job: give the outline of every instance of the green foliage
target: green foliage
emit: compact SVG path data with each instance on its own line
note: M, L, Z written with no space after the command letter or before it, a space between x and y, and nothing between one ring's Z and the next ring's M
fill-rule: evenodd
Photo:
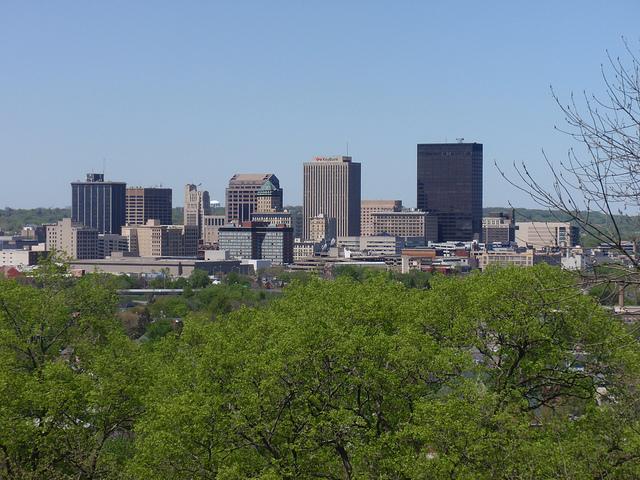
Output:
M600 478L605 471L610 478L635 478L640 472L634 450L638 445L638 419L626 408L633 400L639 356L637 343L591 299L575 291L572 277L557 269L543 265L528 269L509 268L461 278L434 277L429 290L408 289L382 274L358 282L346 274L333 282L314 281L288 288L284 296L261 310L241 309L213 323L188 318L182 334L163 343L158 357L173 360L158 372L146 401L147 411L136 427L136 455L130 465L130 475L141 478L327 478ZM617 399L599 407L596 400ZM603 398L595 390L606 387Z
M226 285L242 285L240 286L250 287L252 282L250 277L240 274L236 272L231 272L227 274L224 280Z
M575 289L575 277L552 266L494 269L465 276L396 276L388 272L352 271L331 281L294 282L270 302L242 284L214 285L181 296L159 297L147 307L136 307L149 342L135 342L127 338L116 320L113 281L98 274L75 280L59 265L46 262L31 284L0 280L0 478L234 479L239 478L521 479L592 478L632 479L640 477L640 420L637 404L637 386L640 379L640 350L637 340L590 296ZM169 312L184 318L182 329L173 329Z
M406 288L416 288L423 289L429 287L429 282L432 276L431 273L414 270L408 273L404 274L398 272L381 270L377 268L356 266L354 265L338 265L333 269L334 276L339 277L345 276L359 282L365 281L373 277L377 277L382 276L390 280L400 281Z
M194 269L189 278L188 282L190 287L194 289L205 288L211 284L211 282L206 271L198 269Z
M0 210L0 231L11 233L19 233L22 227L27 224L38 225L45 223L54 223L63 218L70 216L70 208L46 208L24 209L15 209L7 207Z
M128 435L135 420L142 410L141 392L144 385L137 346L125 336L114 317L115 295L101 277L91 276L78 280L71 278L64 269L52 264L44 264L31 285L4 280L0 282L0 477L26 479L118 478L132 449L131 439Z
M168 319L160 319L153 322L148 325L145 335L149 340L156 340L162 338L173 330L172 321Z

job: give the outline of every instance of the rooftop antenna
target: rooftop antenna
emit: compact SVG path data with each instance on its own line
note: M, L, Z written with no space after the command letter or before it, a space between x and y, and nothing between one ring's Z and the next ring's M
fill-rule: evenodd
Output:
M457 138L456 139L458 143L463 143L464 139L463 137L459 137Z
M346 156L349 156L349 143L347 140L346 145Z
M104 178L105 172L105 168L106 160L103 156L103 163L102 161L103 165L102 172Z

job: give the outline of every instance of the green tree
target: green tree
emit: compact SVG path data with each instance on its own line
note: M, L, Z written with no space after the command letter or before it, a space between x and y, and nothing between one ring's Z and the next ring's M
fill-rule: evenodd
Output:
M574 278L558 269L544 265L526 269L498 269L461 278L434 277L428 290L410 289L383 273L361 282L344 275L333 282L317 280L287 288L283 296L262 309L242 308L211 323L189 316L180 337L166 337L155 352L159 366L145 402L146 412L136 426L136 452L128 472L137 478L461 478L601 478L604 471L611 478L636 478L640 473L635 449L639 443L637 415L633 409L639 362L637 342L591 298L574 289Z
M0 478L28 479L117 478L131 447L129 432L135 419L141 411L140 394L143 383L138 365L138 349L123 333L114 315L115 295L94 275L79 280L70 277L62 266L50 263L42 265L31 286L7 280L0 280Z
M212 284L206 271L198 269L194 269L190 275L188 281L191 288L196 289L205 288Z

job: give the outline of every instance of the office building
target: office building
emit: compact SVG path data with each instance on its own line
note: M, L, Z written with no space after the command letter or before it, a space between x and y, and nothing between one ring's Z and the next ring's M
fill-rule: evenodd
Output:
M120 234L98 234L98 258L104 258L111 255L115 252L128 252L129 250L128 237Z
M134 256L149 257L176 257L180 256L189 257L196 256L198 251L198 243L199 237L197 225L162 225L156 220L148 220L145 225L132 225L123 227L123 236L127 237L130 254Z
M372 214L380 212L401 212L403 208L401 200L361 200L361 236L370 236L375 235Z
M98 230L73 221L69 218L64 218L55 224L47 225L46 232L46 249L49 253L54 251L71 259L93 259L100 258L98 250Z
M71 222L94 228L100 233L121 233L121 227L126 223L126 182L105 182L103 174L88 173L85 182L72 182L72 213Z
M258 211L258 200L259 196L261 200L260 206L268 211L277 211L282 210L283 194L278 178L273 174L265 173L267 174L236 174L230 179L226 192L226 215L228 223L242 223L251 220L251 213Z
M516 230L515 217L514 213L508 214L501 212L483 217L482 221L483 233L483 242L487 244L499 243L504 244L515 242L515 234Z
M304 259L312 257L319 251L317 243L313 241L308 241L297 238L294 241L293 251L294 263Z
M193 184L187 184L185 187L184 202L184 209L183 213L184 217L183 224L186 226L197 226L198 236L201 239L203 235L204 215L211 215L211 205L209 193L207 190L199 191L197 186Z
M240 226L227 226L219 228L219 249L228 251L231 258L240 259L270 260L275 265L293 264L293 231L291 227L282 227L254 222L246 222Z
M217 246L218 242L218 232L219 228L225 225L226 221L226 215L205 215L203 218L203 231L202 236L203 244L208 247L213 247Z
M14 250L19 249L32 248L40 243L42 243L36 238L27 238L20 235L4 235L0 237L0 250L9 249ZM45 234L46 237L46 231Z
M363 236L337 237L337 247L348 250L349 254L345 253L346 258L356 255L367 256L392 256L399 255L404 246L404 242L401 238L385 235L381 236Z
M482 233L482 187L483 165L483 145L478 143L446 143L442 144L417 144L417 209L434 213L438 218L439 241L463 241L480 240Z
M271 180L266 180L256 193L256 207L255 212L267 213L280 212L283 210L283 192L281 188L275 186Z
M579 230L577 226L572 225L568 222L517 222L516 241L518 245L523 247L527 246L536 249L545 249L573 247L579 244Z
M151 188L135 187L128 187L126 190L126 224L131 225L144 225L149 220L158 220L160 224L167 225L172 224L172 189L155 187Z
M8 249L4 250L0 250L0 267L24 267L37 265L39 260L45 256L46 252L29 250L23 250Z
M303 186L303 235L305 239L310 239L310 222L312 218L322 214L329 218L336 218L336 236L360 236L361 196L361 164L353 162L351 156L338 156L336 157L316 157L313 161L304 163Z
M506 266L511 265L526 267L530 267L534 265L534 253L532 249L522 251L510 250L496 250L492 251L488 250L483 252L477 256L478 266L482 271L490 265Z
M292 227L292 218L290 213L286 211L281 211L279 212L255 212L251 214L251 222L256 222L261 223L272 224L277 226L281 226Z
M34 240L40 243L46 241L46 225L25 225L21 230L20 237L24 238L22 239Z
M309 222L309 239L315 243L330 242L336 238L336 219L327 217L323 213L311 218Z
M99 272L121 275L140 275L155 278L160 274L165 272L171 277L188 277L196 269L203 270L210 275L233 272L246 274L250 273L248 267L242 266L240 261L228 260L199 260L195 258L175 257L137 257L127 256L120 253L115 253L110 257L105 259L89 260L76 260L69 262L72 272L86 273Z
M424 245L426 242L438 240L438 220L436 216L422 211L389 211L385 212L376 212L371 214L374 235L388 235L403 238L407 242L414 239L411 243L415 246Z

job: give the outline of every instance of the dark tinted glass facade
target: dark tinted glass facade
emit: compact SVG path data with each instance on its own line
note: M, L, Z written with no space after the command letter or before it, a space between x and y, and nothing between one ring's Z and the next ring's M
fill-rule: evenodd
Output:
M120 234L126 219L126 208L125 204L126 194L126 183L116 182L106 182L100 181L72 182L72 221L97 229L99 234L108 233Z
M172 189L151 187L152 188L126 188L126 223L130 225L144 225L149 220L154 219L159 221L163 225L172 225Z
M483 146L477 143L449 143L444 144L417 144L417 208L436 214L438 218L439 241L468 241L481 238L482 228L482 190Z

